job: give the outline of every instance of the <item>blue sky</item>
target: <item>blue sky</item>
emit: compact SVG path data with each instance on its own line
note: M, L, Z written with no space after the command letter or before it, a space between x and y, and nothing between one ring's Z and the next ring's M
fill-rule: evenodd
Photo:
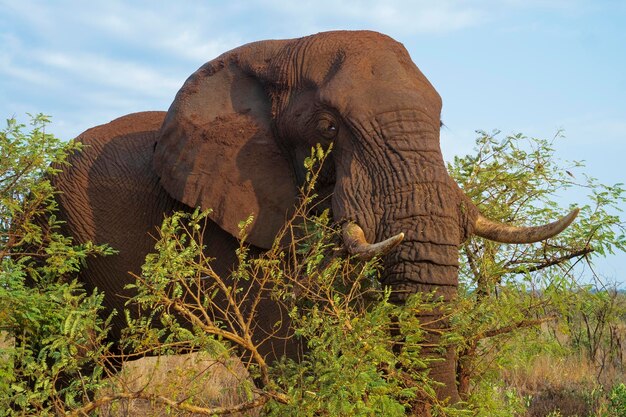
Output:
M442 133L442 149L447 160L471 151L477 129L490 131L497 128L505 134L521 132L534 137L551 137L562 128L567 138L557 143L558 155L565 160L586 160L586 173L609 185L626 180L626 2L606 0L436 0L339 1L335 0L126 1L30 0L0 0L0 117L26 119L25 112L53 115L52 131L59 137L70 139L91 126L104 123L126 113L147 110L166 110L183 81L204 62L243 43L264 39L292 38L332 29L369 29L383 32L403 43L416 63L441 94L444 104L442 118L447 127ZM610 280L626 281L626 255L620 254L598 263L598 270Z

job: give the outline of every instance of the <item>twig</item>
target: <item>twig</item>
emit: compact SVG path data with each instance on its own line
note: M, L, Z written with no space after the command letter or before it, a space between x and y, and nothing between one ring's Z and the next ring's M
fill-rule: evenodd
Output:
M572 252L566 255L549 259L544 262L543 263L528 267L520 267L508 269L505 271L508 273L520 274L524 274L541 270L551 266L560 264L566 261L574 258L581 257L593 252L595 250L591 247L587 246L580 250Z
M488 330L484 332L478 334L473 337L474 340L479 340L494 337L503 334L509 333L515 330L522 328L532 327L546 322L555 320L559 317L553 316L548 316L540 319L524 320L509 325L494 329Z

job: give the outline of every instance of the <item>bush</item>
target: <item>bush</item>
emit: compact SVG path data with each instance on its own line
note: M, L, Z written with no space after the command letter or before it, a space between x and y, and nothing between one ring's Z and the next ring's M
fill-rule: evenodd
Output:
M164 221L156 247L157 252L148 256L142 274L132 286L138 293L132 301L151 314L138 320L131 320L130 334L133 341L150 341L146 344L133 344L136 349L149 349L163 353L196 349L242 351L249 364L249 371L261 382L253 390L262 400L250 398L250 406L265 403L267 415L294 416L332 415L337 416L404 415L429 403L437 415L456 415L463 412L438 403L427 373L428 360L420 355L423 330L416 316L418 311L448 308L427 295L415 295L406 305L396 306L387 302L387 294L377 283L378 265L376 260L365 263L354 262L347 254L335 250L339 240L338 231L331 227L328 211L314 217L307 213L308 205L315 199L314 188L317 172L314 167L320 165L327 154L317 147L306 162L311 171L302 194L302 203L294 216L299 222L290 222L277 237L273 248L258 257L250 258L244 241L250 219L241 223L241 245L238 251L239 265L230 277L220 277L211 267L212 260L203 253L203 223L210 212L177 213ZM266 363L252 337L258 311L243 307L258 304L259 299L267 296L281 303L289 314L294 333L307 347L303 360L296 362L287 359L275 364ZM212 312L225 310L231 312L218 322ZM396 321L401 323L396 339L390 336ZM400 340L404 341L400 355L393 350ZM227 299L226 308L215 300ZM293 242L286 247L279 243L285 241ZM244 290L253 285L256 291Z
M607 417L626 417L626 385L622 383L621 384L614 386L609 395L609 405L608 410Z
M522 415L536 396L515 385L537 361L537 357L570 358L570 352L582 352L606 365L622 358L613 343L624 318L621 298L612 292L600 293L576 285L574 263L626 248L618 217L610 213L624 199L622 186L607 187L589 178L583 186L591 192L590 203L582 207L581 221L554 240L520 248L472 238L463 249L460 296L456 304L444 304L427 293L413 296L402 306L387 303L388 292L378 284L379 262L356 261L338 249L340 239L327 211L313 216L309 209L314 204L317 173L328 153L317 146L305 163L309 171L295 218L277 236L274 246L261 256L251 256L244 241L250 218L240 224L239 266L228 276L218 275L203 252L202 229L209 212L175 213L163 221L155 248L132 287L137 291L131 302L148 314L135 320L126 313L128 324L124 342L130 357L205 352L221 361L238 354L256 383L243 379L239 391L242 403L221 408L194 402L173 391L164 396L125 385L110 385L110 362L121 359L109 351L106 343L107 321L100 318L102 294L88 294L74 278L87 257L111 254L111 249L86 243L78 245L61 233L62 225L55 216L54 192L47 178L55 174L69 152L80 152L79 143L64 144L44 131L49 118L40 114L31 118L31 132L11 118L0 135L0 262L0 322L3 330L15 342L0 350L0 415L85 415L104 405L136 399L159 403L171 412L219 413L264 407L266 415L333 416L407 415L429 412L438 416L463 416ZM449 170L490 217L511 222L553 218L561 210L552 200L561 187L576 186L566 168L557 165L550 142L514 136L498 141L494 135L480 133L476 155L457 159ZM451 328L441 336L442 343L458 348L461 391L466 402L452 406L437 401L427 370L430 359L421 354L425 331L416 316L434 308L450 318ZM270 297L287 310L294 337L307 347L302 361L266 362L252 336L257 311L254 307L262 297ZM609 394L599 390L606 401L606 416L623 416L626 387L616 384ZM226 308L228 313L218 321L213 312ZM530 142L530 152L519 144ZM97 397L97 391L115 394ZM252 284L257 291L246 291Z
M80 151L76 143L64 144L44 130L50 119L43 115L31 116L31 131L25 132L26 126L10 118L0 135L0 329L9 342L0 352L0 415L51 415L82 403L84 391L97 386L102 369L98 364L98 359L105 347L101 343L106 333L106 325L97 316L102 296L98 294L88 294L73 278L87 256L111 253L106 247L89 244L74 245L72 240L59 232L60 223L52 213L55 209L54 192L48 178L58 171L50 164L62 165L68 152ZM93 366L90 375L79 374L89 364ZM66 380L65 386L61 387L60 380Z

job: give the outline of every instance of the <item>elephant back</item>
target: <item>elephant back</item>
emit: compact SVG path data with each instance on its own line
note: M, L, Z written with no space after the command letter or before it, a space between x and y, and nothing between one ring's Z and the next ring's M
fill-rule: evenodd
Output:
M68 159L69 165L61 167L62 171L53 180L53 184L60 192L57 198L59 208L58 217L65 222L63 231L72 237L77 244L91 241L97 244L107 244L118 252L114 255L90 258L80 277L89 291L95 288L105 292L105 304L109 307L122 311L126 300L131 294L123 287L133 279L128 272L140 273L146 254L154 249L154 238L165 214L184 207L163 190L152 167L152 157L156 136L166 112L143 112L124 116L108 123L89 129L75 139L84 145L82 150L71 155ZM124 323L114 324L114 334Z

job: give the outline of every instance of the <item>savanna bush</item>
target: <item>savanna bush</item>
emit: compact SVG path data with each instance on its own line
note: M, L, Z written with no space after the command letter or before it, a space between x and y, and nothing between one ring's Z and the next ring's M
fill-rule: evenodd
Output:
M378 415L401 416L430 402L435 415L460 415L463 411L438 402L426 370L430 360L420 354L424 331L416 316L425 309L449 308L429 295L417 295L401 306L388 303L388 292L378 284L378 261L356 262L344 252L337 250L339 240L338 231L333 228L327 210L314 216L307 212L310 203L314 201L317 169L328 153L317 147L305 163L310 170L305 187L301 190L302 202L290 223L280 233L271 249L258 257L250 257L244 240L251 218L241 223L241 247L237 250L238 266L229 277L220 277L211 267L212 260L203 253L203 225L210 212L177 213L164 221L156 247L157 253L148 256L142 274L132 286L138 293L132 301L151 314L138 320L130 320L135 342L149 340L155 350L164 347L169 350L214 349L217 339L232 352L243 351L251 373L259 383L250 391L261 398L250 396L250 405L265 404L265 414L279 416L363 416ZM288 311L294 334L306 348L302 361L283 360L273 364L267 363L252 340L253 324L260 312L242 306L256 304L266 291ZM210 312L218 310L217 299L226 299L230 314L219 323ZM257 285L254 292L242 290L252 282Z
M126 356L121 358L106 344L107 322L100 317L102 293L87 293L75 278L87 257L112 254L109 248L88 243L77 244L61 233L62 225L55 216L54 192L48 179L63 165L68 152L81 152L79 143L64 143L46 132L48 116L32 116L30 129L11 118L0 135L0 328L13 342L0 350L0 415L82 415L94 412L103 401L113 402L137 397L165 404L172 413L194 412L208 415L264 407L264 414L279 416L401 416L429 408L432 415L449 416L523 415L534 397L502 382L502 371L528 365L537 354L563 356L569 348L557 340L554 329L576 335L566 324L586 322L571 312L583 304L588 318L597 317L595 304L579 296L581 291L594 294L578 285L575 265L626 247L626 239L614 209L625 200L620 184L609 187L585 176L582 187L591 195L583 205L579 221L555 240L526 246L499 245L473 238L462 248L461 293L456 303L444 305L430 294L415 295L403 306L388 303L389 292L378 283L379 261L359 262L338 249L340 239L327 211L314 214L316 176L329 151L316 146L305 163L308 171L300 205L292 221L280 232L273 247L260 257L252 257L244 241L251 218L240 223L239 265L226 277L216 274L204 253L202 229L209 212L176 213L165 219L159 230L155 248L132 286L137 294L129 303L147 313L137 319L124 312L128 325L123 342ZM563 212L553 197L564 188L580 186L570 171L582 168L582 164L559 165L551 142L516 135L500 140L494 134L480 133L475 154L456 159L449 171L490 217L516 223L542 222ZM96 395L112 374L111 363L138 356L186 353L204 351L217 358L241 357L254 381L242 380L241 389L245 402L227 409L206 406L127 389L105 399ZM427 369L431 359L421 354L425 329L415 316L427 309L437 309L447 316L451 325L441 337L442 343L454 346L459 354L459 382L465 402L454 406L438 402ZM295 337L306 347L303 360L267 363L251 338L256 311L242 306L267 294L285 306ZM618 416L625 398L623 385L616 385L608 396L610 416ZM597 354L606 350L581 333L577 346ZM226 300L230 313L225 322L213 319L218 299ZM614 308L611 323L616 325L624 318ZM241 291L252 282L264 293ZM609 343L607 338L597 338L598 344Z
M0 331L7 342L0 350L0 415L54 415L70 407L82 405L85 391L97 387L102 368L97 365L105 347L102 341L106 333L106 324L97 316L102 297L99 293L88 294L74 278L86 257L111 253L108 248L87 243L78 245L60 232L61 223L53 214L56 207L53 189L49 180L65 162L66 153L80 151L78 143L63 143L45 130L50 118L40 114L30 117L30 130L12 117L0 134Z

